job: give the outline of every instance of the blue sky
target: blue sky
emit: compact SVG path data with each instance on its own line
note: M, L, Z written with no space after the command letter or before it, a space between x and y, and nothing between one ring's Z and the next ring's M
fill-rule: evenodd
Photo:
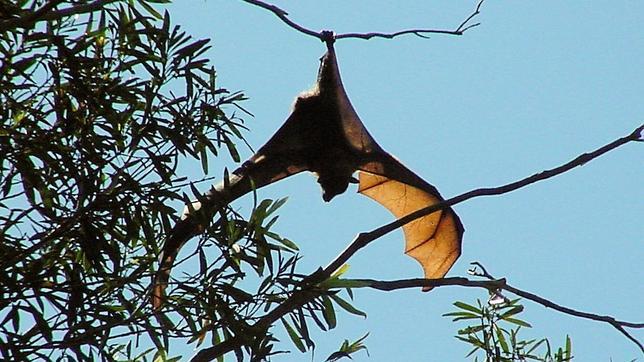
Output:
M335 44L345 87L362 121L382 146L449 197L480 187L497 186L558 165L626 134L644 122L644 1L487 1L478 19L482 24L461 37L433 36L428 40L411 36L390 40L342 40ZM630 144L563 175L502 196L473 199L454 207L466 227L462 255L448 275L464 277L471 261L482 262L494 276L507 278L509 283L569 307L632 321L644 321L644 246L644 158L641 144ZM211 38L214 45L208 55L217 67L219 86L242 91L251 98L243 105L256 116L246 118L248 142L257 150L283 122L296 95L314 84L319 58L324 52L324 44L290 29L270 13L237 0L180 1L170 6L171 19L197 38ZM417 290L386 292L357 290L356 303L369 317L343 316L334 331L314 334L317 345L315 360L322 360L346 338L355 339L367 333L370 356L358 354L355 361L461 361L469 348L452 337L459 327L443 316L456 300L470 302L488 297L483 290L446 287L425 294ZM387 211L351 190L327 204L322 201L319 187L312 176L304 174L258 191L261 198L289 197L275 229L300 245L303 271L311 271L334 258L358 232L367 231L393 220ZM297 22L312 29L346 32L393 31L409 28L454 28L471 12L476 2L364 1L274 1ZM576 361L624 361L643 358L637 347L608 325L574 318L526 301L524 318L534 324L524 337L548 337L559 346L571 334ZM389 279L421 277L420 267L403 253L403 239L400 231L378 240L351 260L347 277ZM221 176L223 168L236 168L234 161L224 157L209 162L212 175ZM274 359L280 361L311 360L310 356L296 352ZM202 178L200 167L185 171L194 179ZM194 351L187 347L170 352L190 356ZM242 212L249 212L248 202L235 203ZM283 347L294 349L286 338ZM242 158L253 152L243 148ZM641 331L634 336L644 339Z

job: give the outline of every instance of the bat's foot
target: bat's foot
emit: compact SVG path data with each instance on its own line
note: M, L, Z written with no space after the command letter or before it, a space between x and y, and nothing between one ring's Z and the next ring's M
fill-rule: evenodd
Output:
M331 46L335 41L335 34L333 31L327 30L323 30L320 35L320 37L321 41L325 42L328 46Z

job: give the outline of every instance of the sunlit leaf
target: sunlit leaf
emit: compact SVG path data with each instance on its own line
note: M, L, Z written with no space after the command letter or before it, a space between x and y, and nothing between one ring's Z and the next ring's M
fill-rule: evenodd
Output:
M349 270L350 266L350 265L345 263L342 266L332 273L331 278L337 278L341 276Z

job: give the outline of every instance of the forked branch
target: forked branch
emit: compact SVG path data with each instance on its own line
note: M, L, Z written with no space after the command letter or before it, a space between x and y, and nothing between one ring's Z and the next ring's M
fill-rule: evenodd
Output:
M350 38L355 38L367 40L373 38L382 38L391 39L399 36L411 34L426 39L428 34L439 34L460 36L466 31L481 24L472 20L479 14L484 0L480 0L477 4L473 12L453 30L445 29L407 29L391 33L377 32L360 33L356 32L336 34L335 39ZM324 36L322 31L315 31L305 27L291 20L288 13L284 10L274 5L258 0L242 0L248 3L262 8L272 12L286 24L292 28L304 34L315 37L324 41Z

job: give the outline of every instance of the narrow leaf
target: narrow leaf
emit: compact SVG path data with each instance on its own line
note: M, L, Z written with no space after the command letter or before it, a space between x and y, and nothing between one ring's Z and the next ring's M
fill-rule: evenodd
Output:
M280 318L289 336L297 348L302 352L306 352L306 348L302 342L301 338L297 333L291 326L284 318Z
M340 297L336 295L331 295L331 298L341 307L348 312L352 314L361 316L366 318L367 314L364 312L356 308L348 302Z

